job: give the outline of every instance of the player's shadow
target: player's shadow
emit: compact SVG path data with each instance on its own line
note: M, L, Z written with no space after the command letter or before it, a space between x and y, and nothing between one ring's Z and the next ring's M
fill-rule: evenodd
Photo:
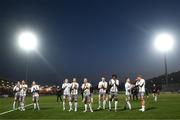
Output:
M157 107L150 107L145 110L147 111L157 109Z
M146 111L157 109L156 107L149 107L145 109L147 110ZM138 110L142 108L138 107L136 108L132 108L132 110Z
M42 107L41 110L48 110L53 109L53 107Z

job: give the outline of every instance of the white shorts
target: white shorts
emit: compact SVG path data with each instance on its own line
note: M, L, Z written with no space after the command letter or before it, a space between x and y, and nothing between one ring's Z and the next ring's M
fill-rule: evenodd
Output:
M139 92L139 96L140 98L144 98L144 96L145 92Z
M99 97L104 97L106 94L106 92L99 92Z
M38 102L39 100L39 94L36 94L32 96L32 101L34 102Z
M91 96L89 95L85 95L84 98L84 102L86 103L90 103L91 101Z
M71 94L70 99L71 102L76 101L76 103L78 99L78 95L72 95Z
M63 94L63 99L70 99L70 94Z
M26 95L24 94L25 95L20 95L20 101L22 102L26 101L25 100Z
M15 101L20 100L20 93L18 92L16 92L14 96L14 99Z
M130 101L130 95L126 95L125 98L126 101Z
M118 97L118 93L116 92L110 92L110 97L113 98Z

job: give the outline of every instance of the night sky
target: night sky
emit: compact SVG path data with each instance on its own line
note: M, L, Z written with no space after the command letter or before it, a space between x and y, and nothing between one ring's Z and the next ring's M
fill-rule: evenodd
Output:
M80 83L85 76L93 83L97 83L100 79L101 75L105 75L109 79L113 73L117 74L122 81L125 76L130 76L133 80L136 74L141 74L146 79L160 75L164 73L163 54L156 50L153 43L156 35L162 32L167 32L173 35L176 39L174 49L168 53L168 72L180 71L180 49L179 45L180 31L180 0L0 0L0 76L3 77L14 80L25 79L27 56L29 56L29 80L34 80L41 84L51 83L52 84L60 84L66 77L70 79L77 77ZM20 48L17 43L17 34L24 30L29 30L34 32L38 37L38 49L29 53L26 52Z

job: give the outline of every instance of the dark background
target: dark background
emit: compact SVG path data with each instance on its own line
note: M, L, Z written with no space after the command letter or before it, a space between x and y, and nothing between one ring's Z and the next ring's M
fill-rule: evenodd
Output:
M120 80L123 80L125 76L130 76L133 80L136 74L142 74L145 79L160 75L164 73L163 54L156 50L153 44L155 36L159 33L163 32L167 32L173 35L176 38L174 50L168 53L168 72L172 72L180 70L179 38L180 26L180 0L1 0L0 3L0 76L3 77L14 80L25 79L27 56L29 56L29 75L28 79L37 81L41 84L60 84L66 77L70 79L73 77L77 77L80 83L84 77L88 77L91 82L96 83L100 80L101 75L105 75L109 79L113 73L117 74ZM30 30L37 34L39 40L38 49L29 53L27 53L17 45L17 36L19 32L24 30Z

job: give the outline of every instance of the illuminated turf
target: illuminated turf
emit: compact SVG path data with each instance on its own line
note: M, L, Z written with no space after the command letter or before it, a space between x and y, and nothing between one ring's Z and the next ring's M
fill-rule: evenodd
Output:
M124 95L120 94L120 101L118 105L119 109L117 113L113 112L108 112L108 110L97 110L98 104L97 100L97 96L95 96L93 107L94 111L93 113L87 112L88 113L83 113L84 107L81 101L81 99L79 99L79 107L78 112L74 112L62 111L62 103L56 103L56 99L55 96L45 96L41 97L40 102L41 111L33 111L32 108L34 106L27 107L25 112L16 111L5 114L0 116L0 119L8 119L6 118L13 119L43 119L125 119L129 118L146 119L180 119L180 94L161 94L159 99L157 103L153 102L152 96L151 96L147 99L146 100L146 109L148 110L143 113L142 113L138 111L139 107L139 101L132 101L132 107L133 107L132 111L127 110L123 110L124 104ZM7 111L12 109L12 103L13 99L11 98L0 98L0 113ZM31 104L31 97L27 97L27 104Z

